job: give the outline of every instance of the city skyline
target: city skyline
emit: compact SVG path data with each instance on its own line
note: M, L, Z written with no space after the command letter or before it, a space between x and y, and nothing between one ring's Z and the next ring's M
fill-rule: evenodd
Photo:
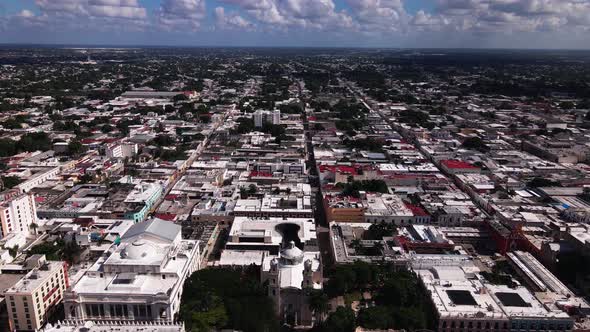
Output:
M588 49L590 45L587 31L590 26L590 1L524 0L265 0L24 0L10 0L0 5L0 43L9 44L141 45L150 46L208 46L323 47L452 48L485 48Z

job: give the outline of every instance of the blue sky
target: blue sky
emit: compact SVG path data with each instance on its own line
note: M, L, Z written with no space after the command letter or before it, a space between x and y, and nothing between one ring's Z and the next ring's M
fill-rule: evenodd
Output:
M496 47L519 48L590 48L590 0L0 0L0 43L112 44L207 46L289 46L372 47Z

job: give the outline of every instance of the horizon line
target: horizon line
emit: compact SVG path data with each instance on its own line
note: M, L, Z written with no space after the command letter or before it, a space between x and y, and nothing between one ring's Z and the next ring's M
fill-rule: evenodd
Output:
M141 49L158 48L183 48L187 49L194 48L216 48L221 49L225 48L242 49L250 48L269 49L339 49L343 50L350 49L377 50L495 50L518 51L590 51L590 48L535 48L489 47L401 47L385 46L381 47L377 46L315 46L277 45L273 46L255 45L167 45L163 44L157 45L143 44L112 44L90 43L4 43L0 42L0 47L23 47L21 48L40 46L40 47L57 48L126 48L130 49L137 48Z

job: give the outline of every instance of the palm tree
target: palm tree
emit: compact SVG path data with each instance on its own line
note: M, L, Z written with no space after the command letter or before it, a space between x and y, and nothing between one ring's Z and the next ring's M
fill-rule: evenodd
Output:
M359 254L362 249L362 245L360 240L359 239L355 239L351 241L351 246L355 251L357 255Z
M329 307L329 299L326 294L319 290L311 290L308 297L309 305L310 310L312 311L320 323L324 321L325 316L328 311Z
M29 225L30 229L34 232L32 233L37 234L37 232L36 232L39 226L35 223L34 222Z
M382 241L377 241L376 243L375 241L373 248L375 252L380 254L382 253L384 249L384 245Z

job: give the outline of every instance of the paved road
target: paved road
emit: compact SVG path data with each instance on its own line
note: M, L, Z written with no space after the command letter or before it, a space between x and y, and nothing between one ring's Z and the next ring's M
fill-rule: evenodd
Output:
M359 98L361 102L369 111L377 113L391 128L392 130L396 130L393 122L379 110L374 110L366 101L365 96L352 87L347 81L345 84L351 93ZM487 217L492 217L478 201L473 199L469 194L460 189L461 185L459 184L457 179L451 174L449 174L445 171L431 158L428 160L433 163L442 174L444 174L454 182L460 190L469 196L474 204L479 207L482 213ZM407 135L401 132L399 132L406 141L411 142L418 151L420 151L421 147L415 138Z
M177 171L174 179L165 189L164 193L157 202L152 207L150 211L152 213L156 212L161 204L164 202L165 198L175 186L181 178L185 175L187 171L190 167L202 154L206 149L209 144L210 139L217 130L225 121L227 119L228 113L226 112L222 120L215 124L214 128L205 138L202 145L194 151L181 168L181 169ZM234 105L234 111L236 106Z
M316 223L316 231L319 249L322 256L322 260L324 267L328 267L334 264L331 248L329 232L327 220L323 204L323 196L319 179L319 175L316 161L312 139L312 132L309 127L308 117L305 111L306 102L303 97L301 84L298 84L299 88L299 97L304 113L302 116L306 148L306 157L309 164L309 181L312 188L312 192L315 192L314 216Z

